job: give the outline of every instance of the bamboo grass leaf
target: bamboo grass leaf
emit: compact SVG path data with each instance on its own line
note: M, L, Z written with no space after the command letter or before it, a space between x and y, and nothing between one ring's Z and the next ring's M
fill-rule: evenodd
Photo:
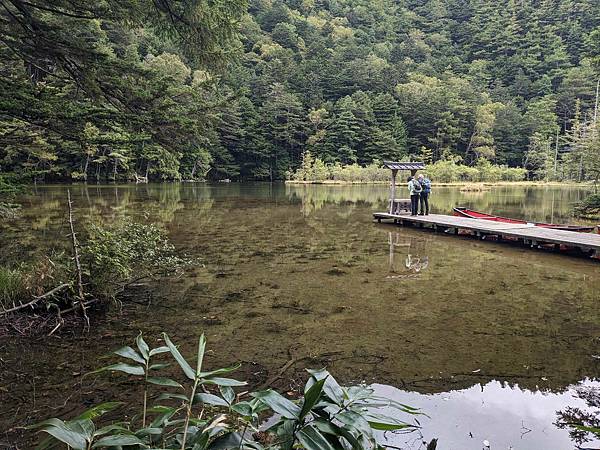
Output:
M150 427L163 427L169 420L172 417L176 414L177 410L176 408L161 406L157 406L153 408L151 408L147 411L152 412L160 413L160 415L158 416L151 422Z
M326 379L321 379L314 384L304 395L304 400L300 414L298 418L302 419L306 416L318 401L320 399Z
M135 431L136 436L140 437L147 436L155 436L163 434L164 430L162 428L154 427L148 427L137 430L136 433Z
M333 446L329 442L317 429L311 426L305 426L298 434L298 439L303 446L307 450L335 450Z
M67 427L72 430L85 436L86 441L90 442L94 435L95 430L95 426L91 419L76 419L71 421L66 422Z
M330 421L326 420L322 418L317 418L312 424L318 429L322 432L335 435L344 437L346 439L353 449L360 449L361 447L360 443L352 433L346 429L337 425Z
M219 375L232 372L240 368L241 364L239 364L239 363L235 365L230 367L217 369L212 371L206 372L201 372L199 375L200 378L207 378L211 377L215 375Z
M199 339L198 346L197 362L196 373L196 377L200 378L201 369L202 367L205 350L206 344L206 339L204 334L202 334Z
M163 346L150 350L149 355L150 356L155 356L153 355L169 352L169 347L165 346Z
M204 384L214 384L220 386L243 386L247 385L247 382L239 381L234 379L226 378L214 377L209 378L204 380Z
M91 372L88 374L93 374L108 371L117 371L122 372L133 375L144 375L146 370L141 366L133 365L122 363L117 364L109 365Z
M144 448L149 448L146 444L134 435L118 435L116 436L109 436L102 438L95 443L91 448L113 447L117 447L134 445L138 445Z
M145 360L132 348L129 346L125 346L115 351L114 353L118 355L132 360L136 362L141 364L145 364Z
M157 398L157 400L174 399L179 399L186 402L190 399L183 394L169 393L162 393L164 394L160 394Z
M145 360L149 360L149 348L147 344L144 340L141 333L140 332L136 338L136 344L140 352Z
M68 424L59 419L53 418L26 428L40 428L40 431L46 432L54 438L66 444L76 450L85 450L88 443L85 434L71 429Z
M118 431L126 433L130 431L129 430L121 425L117 424L113 424L101 428L95 431L94 436L96 437L104 435L114 431Z
M163 386L175 387L184 388L181 384L176 381L169 378L161 377L148 377L146 382L153 384Z
M163 336L171 353L179 365L182 369L187 378L194 380L196 375L194 371L189 364L181 354L177 348L170 339L166 333L163 333Z
M165 368L170 366L170 364L168 363L156 363L158 364L153 364L149 366L149 370L156 370Z
M344 391L338 383L333 376L330 375L328 371L324 369L316 370L309 370L308 371L311 375L311 379L307 383L307 388L311 387L313 383L322 379L326 379L326 381L323 389L326 395L334 402L339 405L343 404L344 396Z
M220 397L212 394L203 393L195 394L194 401L199 402L205 403L211 405L229 407L229 403Z
M240 433L232 432L221 435L217 438L208 446L208 450L223 450L237 448L243 448L242 440L242 436Z
M76 418L78 419L94 419L103 415L108 412L113 410L124 404L123 402L107 402L100 404L89 409L85 411Z
M361 415L353 411L345 411L335 416L337 419L344 424L356 430L358 433L363 435L369 438L372 438L372 431L371 427L365 418Z
M219 390L224 399L231 405L233 401L234 401L236 396L234 391L231 387L227 386L219 386Z
M288 419L298 419L301 409L295 404L280 394L272 390L264 391L252 394L256 398L271 408L275 412Z
M418 428L417 426L408 424L408 423L400 421L392 417L377 413L373 412L369 412L363 415L364 419L367 420L371 428L377 430L389 431L402 429L409 428Z
M408 424L397 424L380 422L372 421L369 420L368 422L372 429L386 431L400 430L401 429L412 428L412 426Z
M249 417L253 415L253 409L251 405L247 402L240 402L231 406L231 409L238 414L239 414L243 416Z

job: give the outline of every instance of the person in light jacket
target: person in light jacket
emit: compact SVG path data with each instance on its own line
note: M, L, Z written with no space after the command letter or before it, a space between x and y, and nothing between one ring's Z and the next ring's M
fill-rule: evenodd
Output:
M411 201L411 216L416 216L418 212L418 208L420 196L422 189L421 184L412 176L407 179L409 192Z

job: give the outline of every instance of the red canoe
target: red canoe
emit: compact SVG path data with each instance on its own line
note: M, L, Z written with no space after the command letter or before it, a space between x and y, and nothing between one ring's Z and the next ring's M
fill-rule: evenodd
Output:
M463 217L493 221L498 222L517 224L526 224L531 223L524 220L501 217L476 211L463 207L457 207L453 209L454 211L454 215ZM552 224L549 223L533 222L533 225L539 227L570 231L583 232L594 232L595 226L566 225Z

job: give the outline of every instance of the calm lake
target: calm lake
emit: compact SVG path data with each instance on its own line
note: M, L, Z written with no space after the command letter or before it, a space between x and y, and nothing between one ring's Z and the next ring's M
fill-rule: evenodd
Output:
M71 186L78 227L126 218L163 224L178 249L198 262L180 278L137 287L135 299L96 317L88 336L68 329L50 337L21 337L18 330L0 338L0 432L52 416L73 416L79 405L137 396L139 392L124 375L81 376L107 362L98 358L133 340L140 329L153 343L164 330L191 356L198 334L206 332L210 351L205 363L213 367L241 362L240 377L259 387L293 359L291 366L272 386L284 392L296 391L307 378L303 369L327 366L341 383L362 382L373 384L382 394L424 409L420 433L387 436L393 446L409 449L424 448L421 441L439 437L439 449L481 449L486 439L493 449L575 449L567 431L555 427L556 412L569 406L586 408L576 393L581 386L599 386L600 372L600 262L504 244L373 223L372 212L385 210L388 196L387 186L295 186L235 183L218 185L190 184ZM431 198L432 212L451 214L452 207L459 206L536 221L576 223L570 215L571 206L588 192L576 187L517 187L494 187L490 192L462 193L456 188L436 188ZM24 196L21 218L0 224L0 262L29 260L53 247L67 245L66 186L41 186ZM16 437L16 433L0 434L0 448ZM600 448L594 441L583 446Z

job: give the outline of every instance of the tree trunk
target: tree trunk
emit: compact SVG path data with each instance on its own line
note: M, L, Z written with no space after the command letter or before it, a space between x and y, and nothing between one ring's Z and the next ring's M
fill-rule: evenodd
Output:
M85 164L83 170L83 172L84 180L87 181L87 173L90 159L90 155L88 154L86 158Z

